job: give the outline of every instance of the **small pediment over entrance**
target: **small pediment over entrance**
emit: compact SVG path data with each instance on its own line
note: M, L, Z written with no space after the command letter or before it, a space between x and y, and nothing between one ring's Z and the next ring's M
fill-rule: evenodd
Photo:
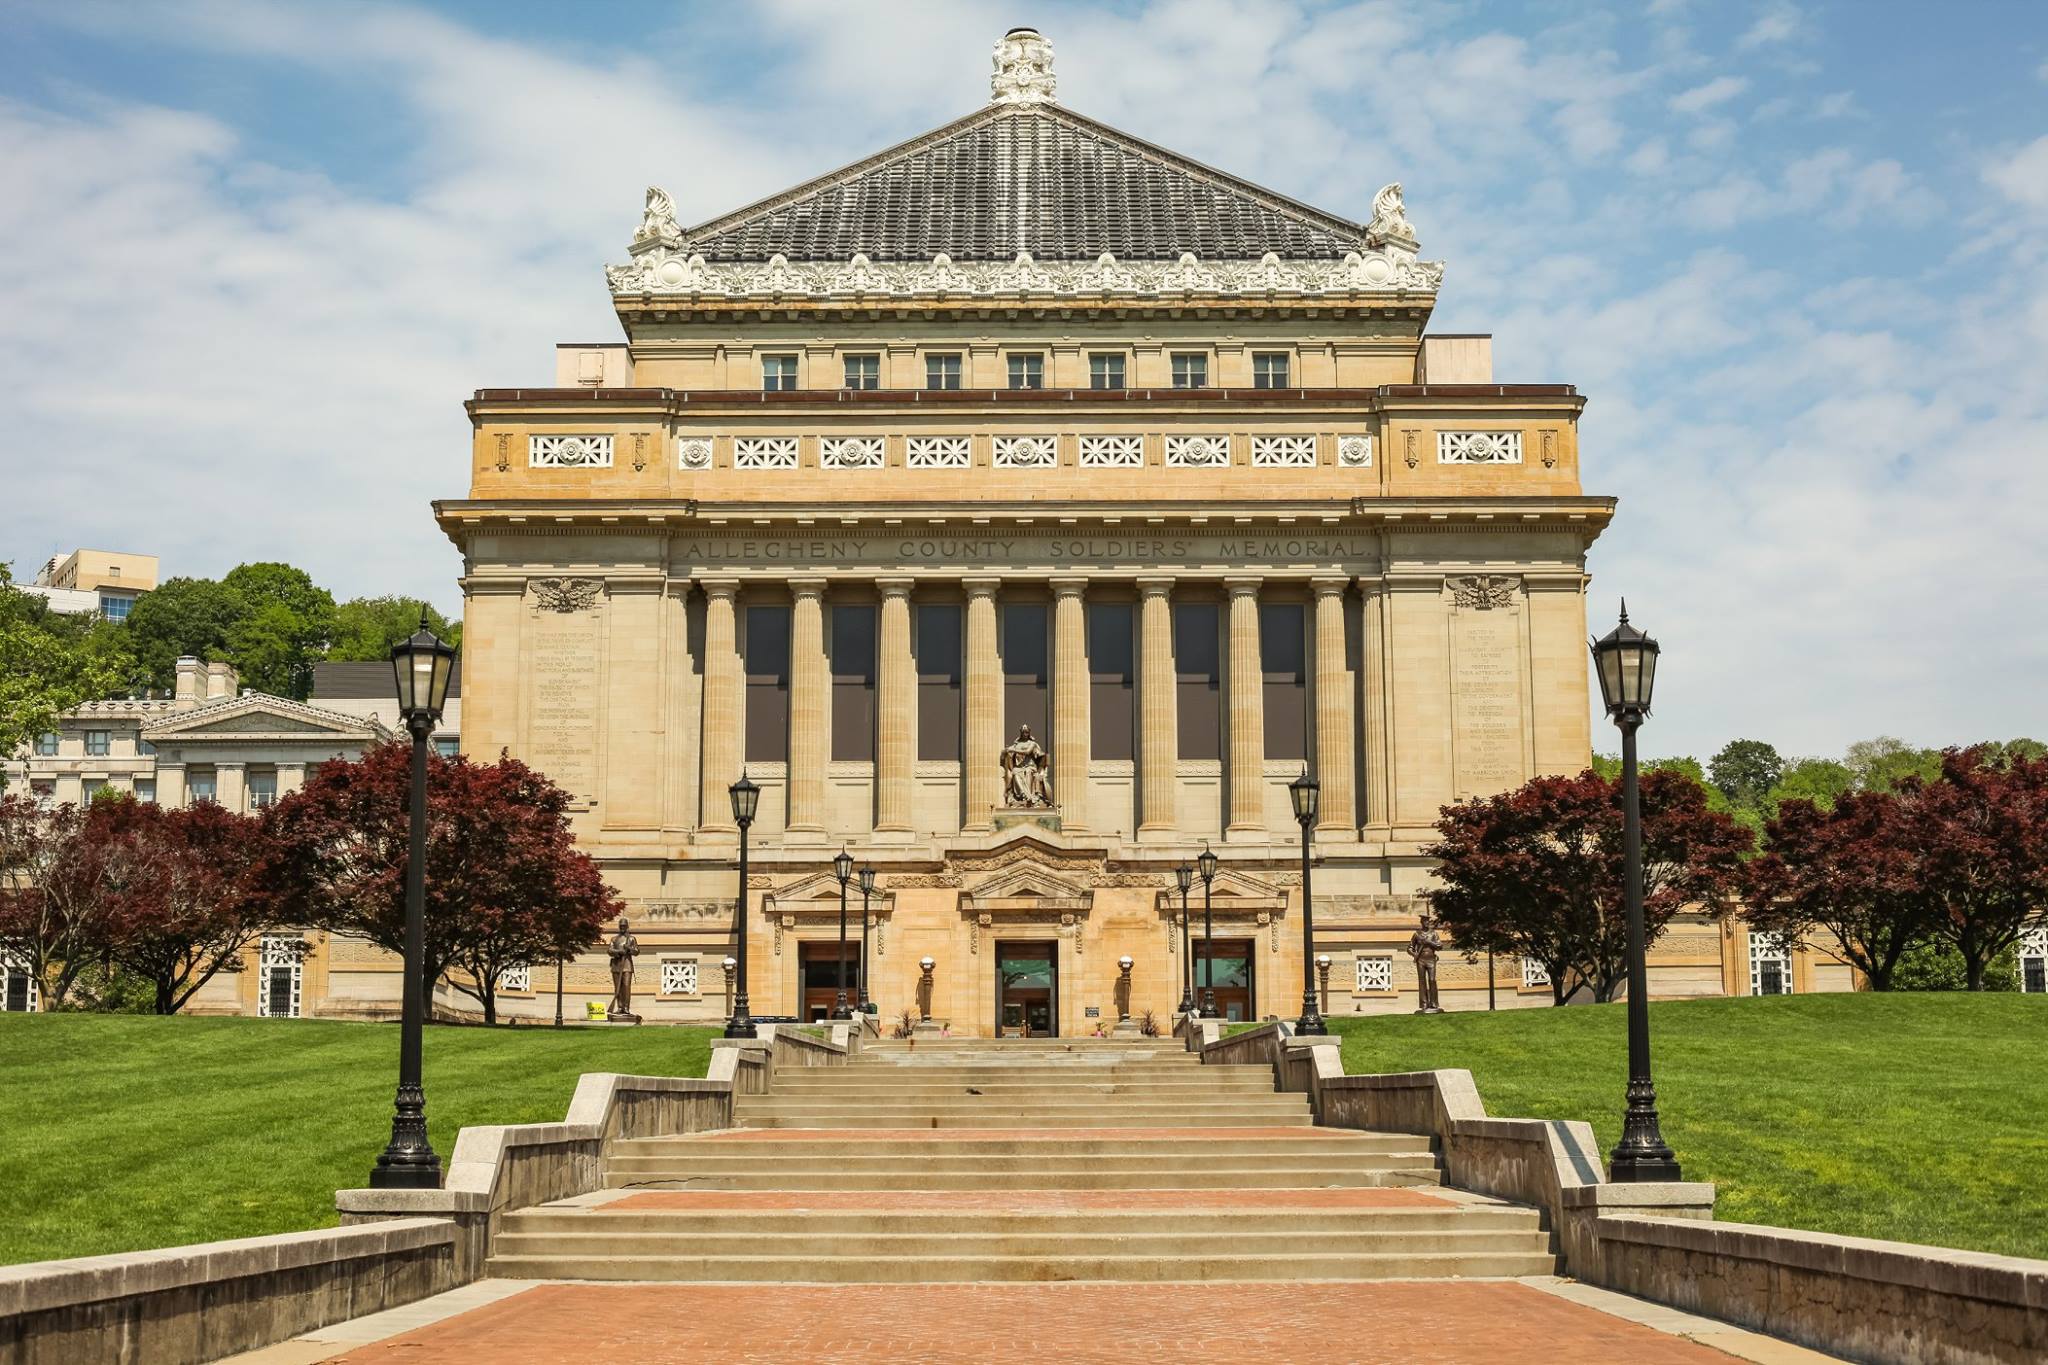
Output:
M1276 914L1285 909L1288 889L1279 883L1226 866L1219 868L1209 889L1215 915ZM1158 904L1162 913L1177 914L1180 906L1180 894L1177 886L1159 891ZM1199 914L1203 908L1204 884L1197 878L1187 895L1191 913Z
M1025 902L1040 908L1086 910L1092 898L1092 886L1067 871L1033 860L1016 863L984 876L963 893L963 906L983 910Z
M829 915L836 918L840 904L840 885L835 874L828 869L804 876L784 886L767 891L762 897L762 912L769 916L804 916ZM887 913L893 902L893 895L880 882L868 900L869 916L878 918ZM858 917L861 907L861 893L857 881L849 881L846 890L846 901L849 915Z

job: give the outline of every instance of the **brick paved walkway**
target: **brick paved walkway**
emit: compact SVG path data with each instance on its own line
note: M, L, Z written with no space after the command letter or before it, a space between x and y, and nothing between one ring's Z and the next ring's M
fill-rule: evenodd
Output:
M440 1365L486 1361L623 1365L684 1360L727 1362L976 1362L1036 1358L1066 1362L1335 1361L1507 1365L1613 1361L1636 1365L1729 1365L1730 1355L1516 1282L1441 1281L1275 1284L663 1285L545 1284L442 1322L353 1350L346 1362Z
M1400 1209L1419 1208L1453 1209L1466 1206L1438 1195L1396 1186L1304 1189L1133 1190L901 1191L651 1191L627 1195L596 1206L595 1212L710 1211L870 1210L895 1212L1002 1211L1045 1213L1132 1210Z

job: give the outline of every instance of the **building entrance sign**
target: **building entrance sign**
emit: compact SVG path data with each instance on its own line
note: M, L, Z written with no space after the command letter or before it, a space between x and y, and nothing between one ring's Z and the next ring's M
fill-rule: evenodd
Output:
M1048 942L998 942L996 956L997 1037L1052 1037L1058 1034L1058 976L1057 943Z

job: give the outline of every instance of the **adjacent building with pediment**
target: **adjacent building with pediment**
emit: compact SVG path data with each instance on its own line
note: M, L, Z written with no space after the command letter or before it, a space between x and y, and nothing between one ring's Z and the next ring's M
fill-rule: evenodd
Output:
M739 839L727 790L744 773L764 790L750 835L749 986L755 1014L812 1016L838 1003L842 888L829 863L841 847L878 874L868 903L865 990L886 1015L924 1008L959 1032L1085 1032L1149 1010L1162 1021L1206 969L1227 1015L1294 1015L1304 993L1301 845L1286 785L1306 769L1321 783L1312 841L1317 983L1331 1012L1413 1007L1408 941L1439 807L1588 763L1587 554L1616 505L1581 486L1576 388L1497 381L1488 337L1428 331L1446 267L1424 259L1398 183L1378 191L1366 222L1326 212L1098 122L1060 103L1046 39L1022 28L1000 40L988 105L909 142L693 227L653 188L623 263L605 272L624 342L561 348L555 387L482 389L472 397L469 495L434 507L465 560L465 749L521 756L575 792L578 836L630 902L653 974L649 1018L718 1018L728 1010ZM1740 950L1710 923L1665 939L1659 986L1718 994ZM1485 1005L1487 967L1451 956L1442 967L1447 1003ZM1550 1001L1547 982L1503 961L1493 976L1502 1003ZM1187 898L1188 935L1176 876L1208 846L1222 870ZM851 990L860 992L862 890L847 885ZM1019 807L1018 764L1051 802Z

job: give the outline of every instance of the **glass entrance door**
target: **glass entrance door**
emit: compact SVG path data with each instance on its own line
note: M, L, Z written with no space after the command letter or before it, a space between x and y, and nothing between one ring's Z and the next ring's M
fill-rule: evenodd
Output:
M996 1037L1057 1037L1057 944L1053 942L998 942L996 946Z
M808 1022L829 1019L839 996L840 966L840 946L836 935L832 940L805 942L800 945L800 960L802 995L801 1017ZM857 987L861 946L857 938L849 937L845 950L845 993L849 1010L857 1003Z
M1253 940L1217 938L1211 946L1197 939L1193 945L1196 993L1200 999L1206 987L1213 989L1216 1011L1225 1021L1244 1022L1254 1018L1255 994Z

